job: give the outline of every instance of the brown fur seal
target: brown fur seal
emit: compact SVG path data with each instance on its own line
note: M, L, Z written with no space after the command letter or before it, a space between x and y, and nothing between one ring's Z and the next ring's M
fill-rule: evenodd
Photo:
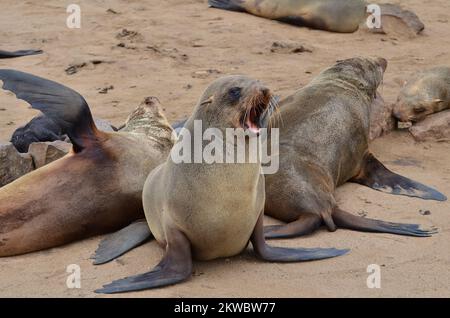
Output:
M380 232L414 236L430 236L434 231L421 230L418 225L389 223L355 216L342 210L337 206L334 194L336 187L348 181L359 183L384 192L437 200L446 200L445 196L435 190L389 171L368 150L369 118L370 108L388 62L381 58L372 59L354 58L339 62L321 73L311 83L280 102L281 125L279 125L280 145L279 149L280 163L279 172L266 176L266 198L265 213L289 224L265 227L266 238L278 238L298 236L312 232L324 222L331 232L340 227L363 231Z
M277 262L292 262L328 258L344 254L348 250L324 249L292 249L271 247L266 244L263 235L263 213L265 196L264 185L264 177L261 173L261 166L259 162L231 163L175 163L170 155L168 160L151 172L144 187L143 200L146 218L151 231L157 240L165 249L165 254L161 262L150 272L116 281L96 291L102 293L113 293L154 288L177 283L190 278L192 270L192 258L200 260L208 260L236 255L246 248L247 244L251 241L255 252L261 259ZM210 127L219 129L225 137L225 128L246 128L256 131L267 125L269 115L272 110L272 97L269 90L256 81L242 76L229 76L213 82L205 91L193 113L185 125L185 130L194 135L194 121L201 121L203 132ZM243 143L247 147L252 136L244 139Z
M450 67L441 66L421 71L413 75L404 85L399 94L396 105L394 107L393 113L396 118L403 122L417 122L422 120L427 116L434 113L450 108Z
M328 31L347 33L355 32L359 27L360 23L366 18L366 2L362 0L263 0L209 0L208 3L212 7L228 10L247 12L257 16L290 23Z
M0 50L0 59L13 58L31 55L35 55L43 53L43 51L41 50L24 50L12 51L14 52Z
M172 130L165 118L159 111L157 101L149 99L145 107L141 107L133 114L128 126L120 133L108 133L100 131L96 128L88 105L82 96L76 92L62 85L39 77L13 70L0 70L0 77L4 89L12 91L17 97L30 103L32 107L40 110L66 131L73 145L73 150L66 156L26 175L0 189L0 256L16 255L57 246L90 236L114 231L127 225L133 220L143 217L142 200L141 194L147 174L166 158L172 146Z

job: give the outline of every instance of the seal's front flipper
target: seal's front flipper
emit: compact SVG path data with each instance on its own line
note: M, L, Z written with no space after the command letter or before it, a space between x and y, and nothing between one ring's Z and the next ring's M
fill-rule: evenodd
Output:
M338 208L334 208L332 216L334 221L338 227L365 232L370 232L387 233L407 236L422 237L429 237L438 232L435 228L428 230L422 230L418 224L412 224L394 223L378 220L360 217L341 210Z
M67 87L52 81L23 72L12 70L0 69L0 80L3 81L3 89L13 92L17 97L29 103L32 107L41 111L58 125L69 137L72 143L75 152L79 152L100 140L104 140L106 135L97 130L88 105L82 96L73 90Z
M256 254L264 260L274 262L295 262L316 260L330 258L346 254L349 250L348 249L322 248L300 248L296 249L290 248L273 247L266 244L264 237L263 220L263 214L260 215L251 237L251 241Z
M448 197L436 190L420 183L394 173L389 170L379 161L375 158L372 154L368 153L365 158L362 168L358 175L350 180L352 182L359 183L380 191L393 194L417 197L429 200L446 201Z
M35 55L43 53L43 51L41 50L20 50L12 52L0 50L0 59L13 58L20 57L24 56Z
M176 230L172 230L167 236L169 241L167 245L165 255L161 261L152 271L142 274L129 277L115 281L105 286L101 289L94 291L97 293L103 293L108 294L141 290L155 288L175 284L183 281L189 278L192 272L192 260L190 243L184 234Z
M208 3L209 7L219 8L222 9L226 10L242 12L246 10L241 6L242 1L240 0L208 0Z
M101 241L93 257L93 264L98 265L106 263L113 260L129 251L143 243L153 236L152 235L145 219L139 220L122 229L117 232L110 235Z
M306 235L311 233L318 228L319 228L322 222L320 216L313 214L304 214L297 220L284 225L280 225L264 226L264 235L266 239L272 239L289 238L301 236Z

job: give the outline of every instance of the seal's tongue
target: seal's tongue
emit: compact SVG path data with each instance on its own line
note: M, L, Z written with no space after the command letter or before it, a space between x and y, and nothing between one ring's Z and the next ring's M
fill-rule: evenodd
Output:
M247 118L246 124L249 130L253 133L258 134L260 132L260 128L254 123L252 121L249 115L249 118Z

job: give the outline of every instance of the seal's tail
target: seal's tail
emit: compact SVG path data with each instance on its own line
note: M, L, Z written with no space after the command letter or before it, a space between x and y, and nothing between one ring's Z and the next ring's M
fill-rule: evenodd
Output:
M338 227L365 232L369 232L388 233L400 235L420 237L428 237L438 232L434 228L430 230L422 230L418 224L407 224L386 222L384 221L367 218L359 217L335 207L332 216L334 221Z
M413 197L417 197L428 200L444 201L448 200L446 196L438 191L432 188L392 172L388 169L370 153L368 153L365 158L360 173L349 181L364 185L383 192L399 195L403 195Z
M43 51L41 50L20 50L11 52L7 51L0 50L0 59L12 58L26 56L31 55L35 55L43 53Z
M14 70L0 69L0 80L3 81L3 89L8 90L16 94L16 97L29 103L32 107L41 111L47 116L60 126L63 131L67 133L72 143L75 152L79 152L93 144L104 136L104 133L97 130L88 105L82 96L73 90L67 87L52 81L26 73Z
M234 11L238 11L241 12L246 10L241 5L243 1L241 0L208 0L208 3L210 7L218 8L226 10Z

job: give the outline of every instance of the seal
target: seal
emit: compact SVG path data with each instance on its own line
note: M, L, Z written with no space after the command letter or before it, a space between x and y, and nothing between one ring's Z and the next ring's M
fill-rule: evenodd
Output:
M440 66L418 72L412 75L410 80L405 82L399 94L393 110L393 115L399 120L403 122L418 122L423 120L428 115L450 108L450 67Z
M339 208L334 197L335 188L348 181L362 184L383 192L443 201L447 198L437 191L419 183L391 172L371 154L368 148L370 115L370 108L388 63L384 58L352 58L340 62L322 72L306 86L280 102L280 114L282 124L273 124L279 131L279 146L280 166L277 173L266 176L266 196L265 213L289 224L265 227L265 238L283 238L299 236L312 232L324 223L331 232L338 227L362 231L379 232L422 237L434 234L436 229L422 230L415 224L392 223L355 216Z
M295 249L271 247L266 244L263 235L263 213L265 196L264 183L260 162L249 162L248 158L244 163L176 163L171 155L165 162L150 173L144 187L143 198L144 209L149 228L159 244L165 248L165 254L160 263L150 272L119 280L105 286L95 292L102 293L114 293L140 290L159 287L178 283L189 278L192 272L192 258L200 260L209 260L236 255L245 249L250 240L256 254L264 260L276 262L293 262L328 258L344 254L349 250L325 249ZM248 147L251 138L269 123L269 116L273 109L273 98L269 90L258 82L243 76L230 76L216 80L206 89L192 115L185 125L184 133L172 151L172 155L180 141L188 136L194 136L194 121L201 121L203 133L210 128L218 129L224 134L226 128L241 128L250 131L250 137L241 139L243 146ZM232 144L239 147L239 142Z
M56 123L46 116L39 115L33 118L25 125L15 130L12 136L10 141L15 147L19 152L24 153L28 152L28 149L31 143L36 142L54 141L59 140L64 140L65 138L64 134L61 129Z
M362 0L342 0L338 1L332 0L208 0L209 6L227 10L246 12L257 16L289 23L328 31L344 33L351 33L357 31L361 22L363 22L366 16L366 2Z
M42 54L44 52L41 50L24 50L12 51L14 52L0 50L0 59L13 58L32 55Z
M160 109L157 99L149 98L131 115L123 131L109 133L98 130L94 123L88 104L82 96L73 90L55 82L29 74L13 70L0 70L0 79L3 83L3 88L12 92L19 98L27 102L34 108L40 110L67 133L73 145L72 150L68 155L28 174L1 188L0 193L0 256L11 256L44 249L61 245L91 236L115 231L144 216L142 205L142 191L148 173L166 158L173 144L172 129Z

